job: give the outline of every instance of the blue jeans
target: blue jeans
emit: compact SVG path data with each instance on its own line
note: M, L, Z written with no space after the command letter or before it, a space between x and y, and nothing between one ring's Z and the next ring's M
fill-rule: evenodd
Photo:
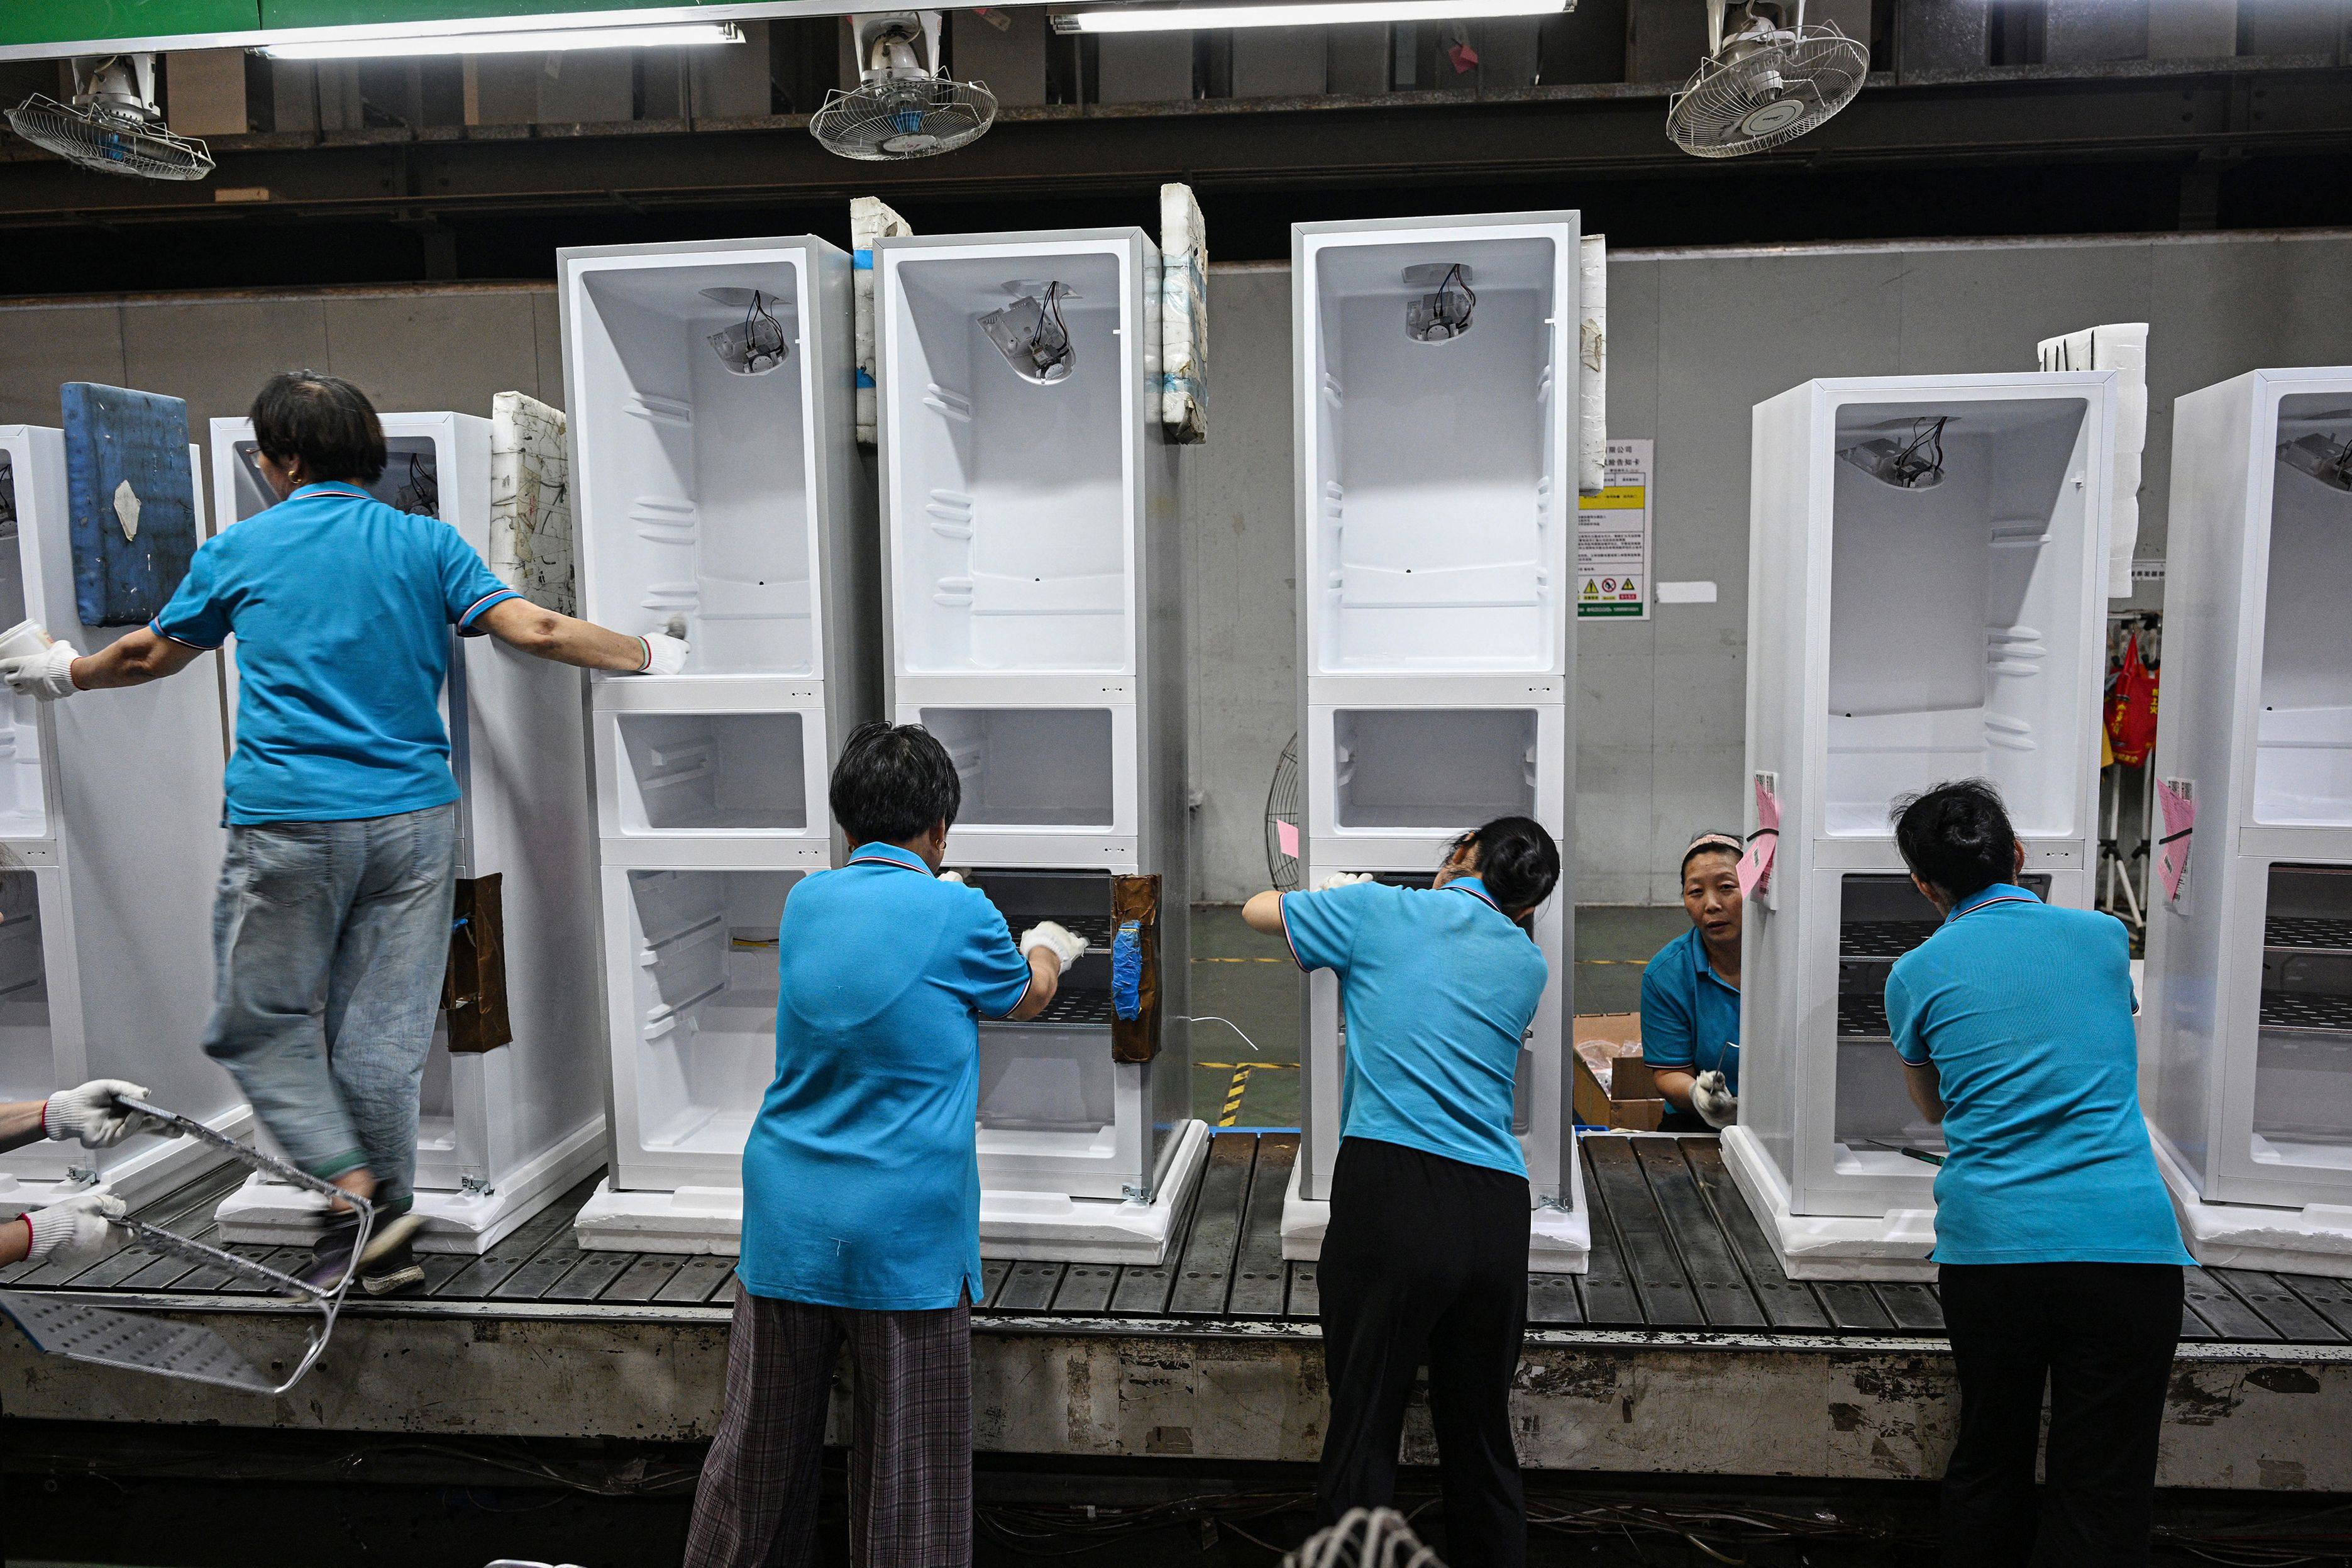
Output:
M397 1212L412 1203L422 1074L433 1037L449 944L456 861L457 806L453 804L373 819L231 826L215 910L215 1001L204 1047L235 1077L270 1137L300 1168L329 1180L364 1166L374 1177L377 1201Z

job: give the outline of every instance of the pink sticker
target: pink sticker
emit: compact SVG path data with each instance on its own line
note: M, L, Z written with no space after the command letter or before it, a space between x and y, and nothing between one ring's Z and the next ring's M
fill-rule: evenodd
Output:
M1295 860L1300 858L1300 848L1298 830L1294 823L1278 819L1275 823L1277 844L1282 854Z
M1752 896L1759 889L1768 886L1776 855L1780 813L1777 797L1760 777L1754 781L1759 826L1738 865L1738 879L1743 899Z
M2168 901L2177 900L2186 873L2197 808L2190 782L2179 780L2161 780L2158 790L2164 831L2159 842L2159 872Z

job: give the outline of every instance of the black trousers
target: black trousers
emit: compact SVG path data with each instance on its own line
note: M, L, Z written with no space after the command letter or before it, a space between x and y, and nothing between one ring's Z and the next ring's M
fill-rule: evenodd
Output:
M1961 1390L1960 1433L1942 1489L1943 1562L1948 1565L2063 1565L2066 1568L2137 1568L2148 1563L2158 1434L2183 1310L2183 1270L2169 1265L2092 1263L1946 1266L1939 1270L1939 1289ZM2045 1487L2037 1499L2034 1475L2046 1382L2050 1410Z
M1525 1327L1531 1200L1526 1179L1380 1142L1348 1138L1339 1147L1318 1274L1330 1410L1318 1475L1318 1514L1327 1525L1352 1508L1391 1504L1406 1405L1419 1367L1427 1364L1430 1406L1439 1449L1447 1558L1468 1568L1522 1568L1526 1555L1526 1512L1507 1409Z

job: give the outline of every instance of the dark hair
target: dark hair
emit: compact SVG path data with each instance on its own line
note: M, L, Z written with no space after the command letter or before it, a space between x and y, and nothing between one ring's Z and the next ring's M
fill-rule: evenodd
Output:
M1702 854L1728 854L1738 860L1744 853L1744 844L1737 833L1717 830L1705 830L1696 835L1681 857L1679 873L1686 876L1689 861Z
M951 760L940 742L919 724L894 725L885 720L861 724L846 740L832 775L828 796L833 814L853 847L868 842L903 844L920 836L943 820L952 826L961 806L961 781Z
M1897 848L1912 873L1954 900L1965 899L1990 885L2007 881L2016 874L2016 838L2005 807L1995 787L1987 780L1976 778L1939 784L1922 793L1897 798L1891 812Z
M1475 847L1477 858L1476 875L1494 901L1507 912L1531 910L1548 899L1559 881L1562 867L1557 844L1549 831L1530 817L1501 816L1458 837L1454 848Z
M280 464L299 457L304 461L309 479L373 482L383 475L387 460L385 438L375 409L361 388L342 378L305 370L272 375L249 409L258 451Z

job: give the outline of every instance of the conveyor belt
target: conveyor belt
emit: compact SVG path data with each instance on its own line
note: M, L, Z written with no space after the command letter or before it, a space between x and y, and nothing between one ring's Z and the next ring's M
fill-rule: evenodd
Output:
M1837 1033L1841 1039L1891 1039L1891 1029L1882 995L1871 994L1843 994L1838 998Z
M1791 1281L1777 1264L1762 1229L1738 1195L1712 1137L1582 1139L1594 1248L1587 1276L1530 1276L1529 1326L1935 1338L1943 1326L1932 1285ZM1178 1240L1160 1267L990 1261L984 1272L983 1331L1013 1332L1051 1318L1177 1320L1198 1329L1313 1320L1319 1301L1316 1266L1280 1259L1280 1202L1298 1151L1296 1134L1220 1133ZM479 1258L426 1254L425 1299L457 1306L525 1304L588 1315L638 1304L727 1305L736 1295L730 1258L583 1251L573 1242L571 1221L593 1187L585 1182ZM2230 1269L2190 1269L2184 1336L2190 1341L2314 1344L2352 1342L2352 1282ZM204 1297L247 1293L245 1284L147 1255L127 1253L80 1272L20 1265L0 1271L0 1283L199 1305ZM243 1174L233 1171L212 1174L144 1207L142 1217L212 1240L211 1209ZM239 1248L281 1268L308 1255L303 1248ZM369 1314L371 1303L353 1302L350 1315Z
M2260 1024L2263 1028L2302 1032L2352 1033L2352 996L2315 993L2264 992L2261 999Z
M1924 942L1939 926L1935 921L1848 921L1841 926L1839 953L1841 958L1896 959Z
M2315 917L2273 916L2265 921L2264 942L2266 948L2281 951L2352 954L2352 921Z

